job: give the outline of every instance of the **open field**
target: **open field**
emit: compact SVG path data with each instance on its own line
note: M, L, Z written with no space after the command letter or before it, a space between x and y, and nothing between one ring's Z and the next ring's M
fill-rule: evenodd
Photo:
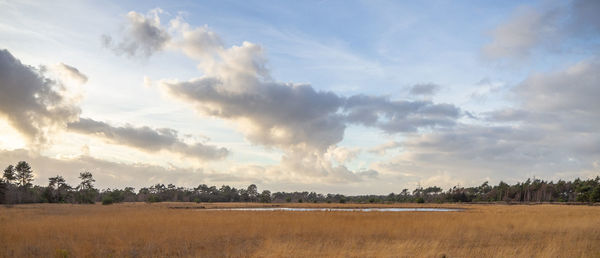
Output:
M163 203L157 204L129 203L107 206L97 205L41 204L0 207L0 257L65 256L80 257L155 257L174 256L235 257L239 256L260 257L280 256L313 257L317 256L403 257L407 256L448 257L481 257L485 256L508 257L600 257L600 206L532 205L423 205L409 204L387 205L327 204L280 204L287 207L425 207L468 208L461 212L303 212L269 211L212 211L204 209L172 209L168 207L234 207L261 206L261 204L209 204Z

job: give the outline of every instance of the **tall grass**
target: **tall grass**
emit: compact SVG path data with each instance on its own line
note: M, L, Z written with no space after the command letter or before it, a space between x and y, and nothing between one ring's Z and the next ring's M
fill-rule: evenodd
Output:
M596 257L600 256L600 207L547 205L474 205L462 212L349 212L213 211L202 209L168 209L183 204L122 204L109 206L95 205L17 205L10 208L0 207L0 257L65 257L162 257L169 256L192 257L287 257L350 256L411 257L415 256L442 257L481 257L485 256L508 257ZM199 204L199 206L223 207L231 204ZM304 208L316 205L303 203ZM458 207L458 205L445 205L445 207ZM248 204L232 204L239 207ZM338 204L334 206L358 206Z

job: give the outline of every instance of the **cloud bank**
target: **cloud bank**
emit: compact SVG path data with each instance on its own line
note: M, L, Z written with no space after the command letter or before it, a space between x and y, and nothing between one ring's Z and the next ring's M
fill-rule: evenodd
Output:
M596 176L600 169L600 107L596 98L600 95L600 65L596 59L578 63L565 69L551 72L532 74L512 89L519 103L512 107L484 113L482 117L487 124L458 124L454 127L422 134L407 135L401 146L405 151L391 160L378 163L375 167L384 173L400 173L408 180L415 182L427 182L435 184L473 184L490 179L518 181L525 177L548 177L552 179Z
M229 152L227 149L201 143L187 144L180 139L177 131L169 128L165 128L153 129L147 126L135 127L128 125L121 127L116 127L103 122L87 118L81 118L76 122L69 123L68 128L73 131L85 134L94 135L107 140L111 143L125 145L149 152L156 152L164 150L200 160L216 160L221 159L227 156Z

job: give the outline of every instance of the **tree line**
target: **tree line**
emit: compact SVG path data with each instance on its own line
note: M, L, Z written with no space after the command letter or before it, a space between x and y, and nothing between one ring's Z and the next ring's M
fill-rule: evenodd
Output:
M226 185L219 187L202 184L192 188L178 187L172 184L156 184L149 187L143 187L136 192L134 188L128 187L121 189L106 189L100 190L94 187L95 180L91 172L87 171L81 172L79 176L80 182L77 186L72 186L66 183L65 179L59 175L48 178L48 186L40 186L32 184L34 177L32 168L26 161L20 161L15 166L10 165L4 169L0 184L0 204L36 203L68 203L91 204L98 202L105 204L124 202L261 202L267 203L271 202L352 203L381 203L414 202L418 203L495 202L520 203L535 202L576 202L591 203L600 202L600 175L593 179L568 181L560 180L556 182L537 179L531 179L511 185L501 182L497 185L489 185L487 181L479 186L469 187L455 186L447 190L434 186L425 188L418 187L412 191L403 188L399 193L391 193L387 195L363 195L349 196L338 194L321 194L313 192L278 192L272 193L268 190L259 191L256 185L252 184L246 188L237 189Z

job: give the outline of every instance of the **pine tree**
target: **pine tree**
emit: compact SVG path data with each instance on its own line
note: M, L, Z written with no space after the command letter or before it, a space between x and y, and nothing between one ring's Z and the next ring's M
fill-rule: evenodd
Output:
M33 181L33 172L30 166L27 162L23 161L20 161L15 168L16 173L15 178L19 187L28 188L32 186L31 182Z
M13 165L10 165L4 170L3 177L6 183L10 184L16 179L15 174L15 169Z

